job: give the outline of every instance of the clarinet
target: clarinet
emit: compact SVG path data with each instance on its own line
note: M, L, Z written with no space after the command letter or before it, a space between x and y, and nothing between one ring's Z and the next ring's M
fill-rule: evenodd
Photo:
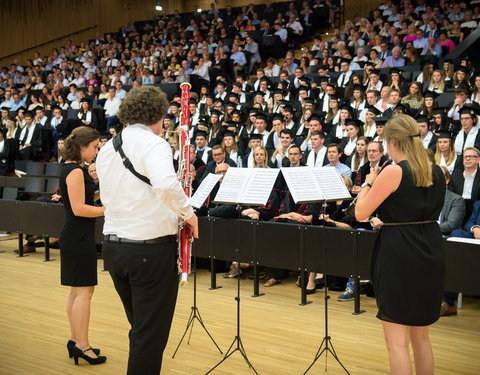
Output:
M347 216L354 216L355 212L355 208L357 199L358 199L358 194L352 201L351 203L344 211ZM393 161L391 159L387 159L382 165L378 173L379 175L383 170L384 168L391 164L392 164Z
M190 114L189 110L190 94L191 85L185 82L180 85L181 91L181 119L179 129L179 147L180 153L179 158L178 177L186 196L191 197L192 176L190 166L190 138L189 134L190 126ZM186 284L191 268L191 249L193 238L191 229L183 220L179 222L178 237L178 271L180 275L180 285Z

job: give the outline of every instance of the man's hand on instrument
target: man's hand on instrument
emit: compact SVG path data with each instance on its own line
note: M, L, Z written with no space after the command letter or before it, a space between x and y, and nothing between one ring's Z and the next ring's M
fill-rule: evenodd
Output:
M189 219L185 221L189 227L190 227L194 238L199 238L198 218L194 213L193 215L190 219Z

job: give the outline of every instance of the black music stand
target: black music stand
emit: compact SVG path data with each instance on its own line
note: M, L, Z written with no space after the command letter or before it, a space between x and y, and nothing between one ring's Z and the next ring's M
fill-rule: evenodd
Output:
M195 321L197 321L205 331L220 353L220 354L224 354L223 353L207 329L204 323L197 306L197 277L196 256L193 256L192 272L194 281L193 284L193 304L187 325L185 330L172 356L174 358L182 343L189 329L190 329L187 345L189 345Z
M324 280L325 284L324 289L324 296L325 306L324 310L325 324L325 335L315 356L313 361L304 373L304 375L308 372L320 357L325 353L325 372L327 372L327 363L328 353L330 353L333 357L340 365L345 371L349 375L351 375L340 360L333 346L332 339L329 334L328 325L328 300L331 298L328 294L327 265L326 240L325 221L324 218L322 227L323 230L322 245L324 256ZM327 199L323 204L323 214L325 218L325 214L326 216Z
M210 373L219 366L237 351L239 351L245 361L255 374L258 375L258 373L253 366L249 360L242 342L240 334L240 281L241 277L238 274L237 281L237 295L235 299L237 303L237 330L236 335L232 343L228 349L223 359L207 372L206 375ZM240 250L235 248L236 257L236 261L240 264Z

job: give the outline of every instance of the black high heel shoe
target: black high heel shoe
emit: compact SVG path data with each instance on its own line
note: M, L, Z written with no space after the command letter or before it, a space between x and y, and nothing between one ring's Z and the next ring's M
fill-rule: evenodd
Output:
M73 348L75 347L76 343L75 341L71 340L70 339L67 343L67 348L69 356L69 358L72 358L73 356ZM100 353L100 349L96 348L92 348L92 351L98 356Z
M107 358L106 356L99 356L96 358L90 357L84 353L88 351L93 349L90 347L84 350L81 349L75 346L73 349L73 356L75 365L78 365L78 359L81 358L87 361L89 364L94 365L102 364L102 363L106 362Z

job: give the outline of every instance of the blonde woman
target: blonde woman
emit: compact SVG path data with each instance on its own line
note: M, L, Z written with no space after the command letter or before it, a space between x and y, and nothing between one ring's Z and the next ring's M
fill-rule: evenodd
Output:
M355 214L357 221L367 220L375 211L382 222L372 254L372 279L374 284L378 310L377 316L382 322L386 344L389 353L390 371L392 375L412 375L409 347L413 348L415 368L417 374L434 374L434 358L427 327L439 319L445 276L445 262L442 236L437 220L443 207L445 191L445 179L439 166L432 165L420 139L417 122L409 115L398 115L388 121L385 127L385 135L388 145L388 152L395 165L389 165L379 173L379 168L373 168L366 178L357 199ZM408 277L404 277L407 269Z
M449 173L453 172L457 158L457 155L454 148L454 144L450 135L450 133L443 132L439 133L436 144L435 162L437 165L445 167Z
M439 94L445 92L445 84L443 75L441 71L439 70L434 70L432 74L431 79L428 86L428 90Z
M253 165L254 168L269 168L267 164L268 160L268 154L266 148L262 146L258 146L252 151L253 153L254 164Z

